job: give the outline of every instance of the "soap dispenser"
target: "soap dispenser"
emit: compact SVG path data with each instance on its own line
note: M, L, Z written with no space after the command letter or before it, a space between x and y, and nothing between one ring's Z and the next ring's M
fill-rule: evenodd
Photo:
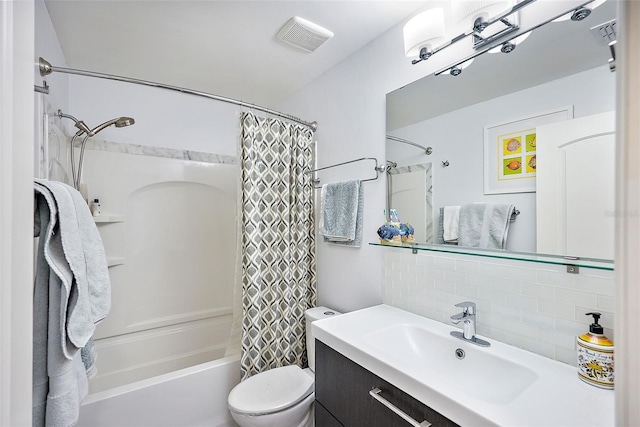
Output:
M603 327L598 323L601 313L591 312L585 314L593 316L594 321L589 327L589 332L579 336L576 341L577 345L577 365L579 378L587 383L601 388L610 389L614 389L614 343L603 334Z
M96 198L93 200L92 209L92 215L95 217L97 217L101 215L101 207L100 200Z

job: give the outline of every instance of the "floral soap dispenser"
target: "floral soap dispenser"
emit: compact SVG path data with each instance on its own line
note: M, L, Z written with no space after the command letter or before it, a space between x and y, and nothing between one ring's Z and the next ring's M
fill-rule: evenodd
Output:
M579 336L576 341L577 345L577 365L579 378L587 383L601 388L610 389L614 389L614 343L603 334L603 328L598 322L602 313L592 312L585 314L593 316L594 322L589 327L589 332Z

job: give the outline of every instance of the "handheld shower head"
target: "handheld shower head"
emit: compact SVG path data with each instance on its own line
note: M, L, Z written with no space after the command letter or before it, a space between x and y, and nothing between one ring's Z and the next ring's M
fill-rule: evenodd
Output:
M80 156L78 166L78 172L75 177L74 184L76 188L79 188L82 177L83 162L85 149L85 145L89 137L92 137L106 128L112 125L114 125L118 128L129 126L135 123L134 119L130 117L120 117L105 122L101 124L90 130L84 138L81 144L80 152Z
M115 126L119 128L129 126L135 124L135 120L133 118L129 117L121 117L116 121Z
M78 136L82 134L83 133L87 133L88 135L91 131L86 124L82 121L75 118L74 116L67 114L63 113L60 109L57 112L57 116L60 118L67 118L73 121L76 128L80 129L79 130L77 134Z
M89 136L93 136L108 127L114 125L119 128L129 126L134 124L135 120L130 117L119 117L105 122L90 130Z

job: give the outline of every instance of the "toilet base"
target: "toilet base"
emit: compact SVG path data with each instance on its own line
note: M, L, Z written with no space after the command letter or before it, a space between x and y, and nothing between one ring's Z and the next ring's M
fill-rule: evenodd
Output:
M315 393L311 393L309 396L294 406L279 412L269 414L255 415L242 414L231 411L231 414L236 423L241 427L314 427L314 409Z

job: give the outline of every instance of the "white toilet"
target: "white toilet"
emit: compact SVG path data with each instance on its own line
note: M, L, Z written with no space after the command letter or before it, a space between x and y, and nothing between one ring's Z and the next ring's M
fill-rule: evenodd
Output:
M228 406L234 420L242 427L314 427L313 404L315 397L314 388L315 350L315 342L311 332L311 325L313 321L333 316L340 313L325 307L316 307L305 311L306 331L306 340L309 363L309 368L303 369L295 365L277 368L254 375L233 388L228 397Z

